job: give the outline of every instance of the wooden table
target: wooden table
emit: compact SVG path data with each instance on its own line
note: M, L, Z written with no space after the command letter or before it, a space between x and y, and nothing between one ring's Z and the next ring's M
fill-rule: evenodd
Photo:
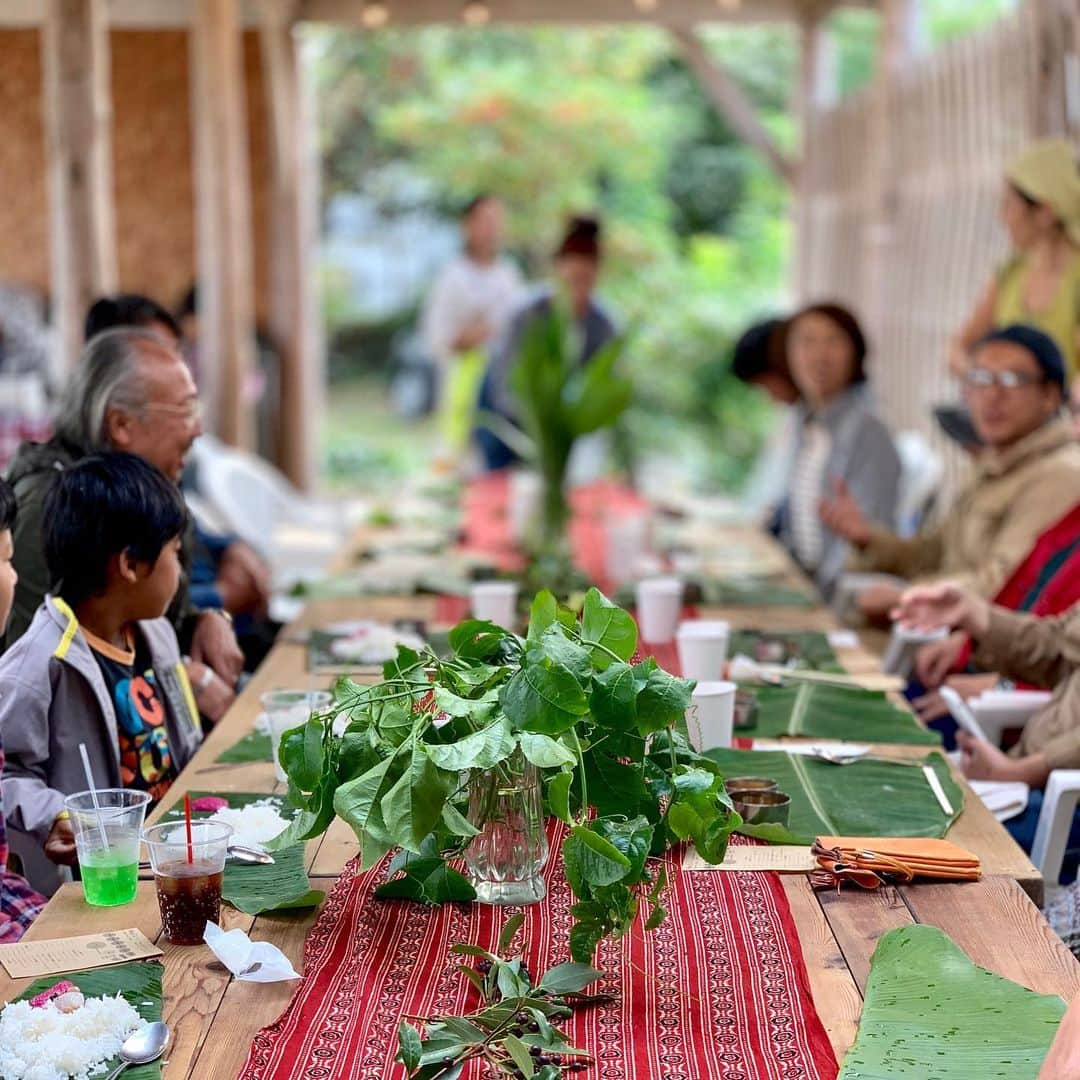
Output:
M784 884L799 932L816 1004L839 1058L853 1041L874 941L887 930L916 921L939 926L979 964L1038 991L1072 997L1080 988L1080 966L1049 928L1025 892L1041 897L1042 880L1028 859L967 788L965 809L949 836L981 857L987 876L981 883L915 886L873 892L813 893L805 876L785 877ZM134 904L116 909L92 909L82 902L81 885L64 885L29 932L28 938L47 938L138 926L165 951L165 1018L174 1032L165 1077L233 1078L245 1060L253 1034L280 1015L293 993L294 983L256 984L234 981L205 946L182 948L163 942L153 883L143 881ZM306 673L306 649L295 639L305 628L352 617L431 619L435 603L432 597L388 597L313 602L282 639L174 786L157 817L189 790L280 792L270 762L222 766L216 756L252 729L263 691L325 684ZM241 927L255 939L273 941L300 969L305 938L317 917L316 911L248 916L223 906L222 928ZM308 845L307 860L313 888L329 890L357 845L349 829L337 820L325 834ZM740 627L835 630L836 620L825 609L709 609ZM871 670L877 665L870 654L859 650L841 653L842 662L853 672ZM9 999L27 983L9 980L0 971L0 1001ZM922 754L926 748L891 746L888 753Z

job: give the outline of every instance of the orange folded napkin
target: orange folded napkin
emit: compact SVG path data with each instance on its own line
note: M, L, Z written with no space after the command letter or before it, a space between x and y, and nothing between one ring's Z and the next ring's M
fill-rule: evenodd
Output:
M817 838L811 850L821 868L810 878L815 886L835 886L838 890L845 881L851 881L865 888L876 888L883 884L903 884L919 878L939 880L972 881L982 876L979 858L947 840L931 838L884 838L824 836Z

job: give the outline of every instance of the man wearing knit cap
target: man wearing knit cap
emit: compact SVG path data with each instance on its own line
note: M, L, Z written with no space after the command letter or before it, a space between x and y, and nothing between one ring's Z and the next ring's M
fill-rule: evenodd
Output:
M1067 387L1064 360L1056 343L1041 330L1017 323L988 333L975 348L965 378L965 396L976 432L984 445L972 480L939 523L906 540L871 525L849 493L843 490L822 505L822 518L833 531L845 537L857 551L856 569L894 574L910 580L948 577L982 597L991 598L1045 529L1080 500L1080 447L1061 411ZM860 597L860 606L868 617L886 615L899 596L879 589Z

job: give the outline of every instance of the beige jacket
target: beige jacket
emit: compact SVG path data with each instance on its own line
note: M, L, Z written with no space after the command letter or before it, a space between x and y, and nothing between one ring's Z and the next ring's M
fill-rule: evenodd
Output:
M1020 742L1009 751L1012 756L1023 756L1041 752L1046 755L1051 768L1080 768L1080 604L1062 615L1044 618L1012 612L996 606L992 607L988 632L982 637L973 656L974 661L986 670L997 671L1010 678L1053 689L1051 702L1026 724Z
M856 557L854 569L890 573L909 579L954 578L983 597L992 598L1045 530L1080 501L1080 447L1065 419L1054 419L1003 453L987 452L977 466L975 476L950 509L942 523L907 540L875 527L870 543Z

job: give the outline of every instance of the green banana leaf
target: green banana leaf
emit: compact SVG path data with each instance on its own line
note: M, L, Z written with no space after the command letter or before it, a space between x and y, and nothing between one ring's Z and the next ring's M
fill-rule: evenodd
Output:
M26 1000L49 989L62 980L72 982L88 997L114 996L119 992L146 1022L162 1020L163 991L162 987L163 965L156 961L136 961L110 967L44 977L34 981L16 1000ZM125 1080L159 1080L161 1073L160 1061L149 1064L129 1067L124 1074ZM119 1061L118 1056L108 1063L100 1072L93 1074L91 1080L106 1076Z
M1035 1080L1066 1007L1058 996L1039 994L977 966L939 929L925 925L912 925L883 934L874 951L856 1040L843 1061L838 1080L993 1080Z
M752 734L761 738L798 737L835 740L940 746L940 735L921 727L913 713L895 704L882 692L812 683L778 687L768 686L751 688L758 705L757 722Z
M720 765L724 777L763 776L777 781L779 790L791 796L790 816L787 827L777 824L743 824L738 831L771 843L810 844L820 835L863 836L943 837L963 808L963 792L953 779L944 756L934 753L910 765L870 758L846 765L835 765L810 756L774 751L715 749L704 754ZM955 813L948 815L942 810L920 766L925 763L931 764Z
M826 672L841 673L845 671L824 633L813 631L766 631L745 629L733 631L730 638L728 652L729 658L741 654L762 662L785 664ZM762 642L779 643L783 655L777 660L767 660L758 656L758 647Z
M271 739L269 734L254 731L246 735L224 751L215 759L217 763L248 763L262 761L271 762Z
M222 888L222 899L238 910L252 915L270 911L316 906L324 897L323 891L311 890L305 866L305 845L298 844L273 853L275 861L272 865L245 864L231 859L226 864ZM203 797L216 796L227 799L231 807L239 809L268 797L267 793L237 792L218 793L202 791L190 793L193 801ZM296 812L280 799L282 816L289 818ZM165 816L170 819L183 817L182 807L176 807ZM209 812L195 811L192 816L197 819L210 816Z
M766 577L741 576L722 579L701 578L697 583L702 595L702 603L712 606L786 607L809 608L818 602L809 591L771 580Z

